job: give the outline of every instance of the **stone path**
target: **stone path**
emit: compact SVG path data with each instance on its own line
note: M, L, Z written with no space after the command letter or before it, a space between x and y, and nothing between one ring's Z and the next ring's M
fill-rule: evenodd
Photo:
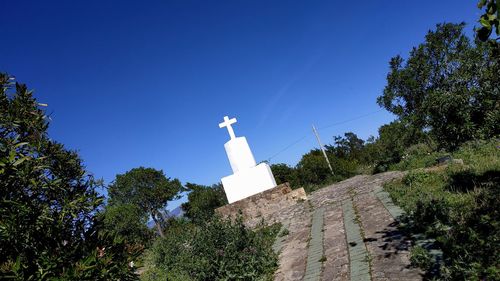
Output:
M402 177L405 172L389 172L375 175L360 175L319 190L309 195L309 200L296 204L276 215L273 220L283 222L283 228L288 230L288 234L277 239L274 249L280 252L280 266L275 275L275 280L404 280L422 280L423 272L417 268L411 268L409 260L410 240L399 231L397 217L403 213L399 207L395 206L381 187L385 182Z
M321 274L322 268L322 264L325 260L325 256L323 254L323 224L324 208L319 208L313 213L311 232L311 237L308 250L308 254L306 264L306 269L304 277L304 280L318 280Z

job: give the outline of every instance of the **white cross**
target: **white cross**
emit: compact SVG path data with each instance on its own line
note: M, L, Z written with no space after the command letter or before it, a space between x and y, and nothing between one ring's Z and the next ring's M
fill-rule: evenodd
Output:
M229 133L231 139L237 138L235 136L235 135L234 131L231 125L237 122L236 118L229 119L228 116L225 116L224 118L224 122L220 123L219 126L220 128L227 127L227 129Z

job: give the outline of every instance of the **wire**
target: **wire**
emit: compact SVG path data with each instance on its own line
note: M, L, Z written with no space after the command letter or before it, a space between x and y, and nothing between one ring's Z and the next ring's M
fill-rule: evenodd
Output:
M320 130L344 124L350 122L367 117L380 112L384 110L382 109L362 115L346 120L340 122L334 123L330 125L321 127L316 130ZM300 138L285 147L270 157L266 160L270 163L271 160L283 152L287 150L301 141L305 139L308 135L307 133Z
M272 158L276 157L277 156L283 152L287 150L298 143L303 140L308 136L306 135L303 136L287 146L270 157L268 158L268 162L270 162Z
M329 128L331 127L340 125L357 120L380 112L384 110L385 109L380 109L380 110L369 113L362 115L346 120L336 123L330 124L332 125L324 126L317 129L319 130Z

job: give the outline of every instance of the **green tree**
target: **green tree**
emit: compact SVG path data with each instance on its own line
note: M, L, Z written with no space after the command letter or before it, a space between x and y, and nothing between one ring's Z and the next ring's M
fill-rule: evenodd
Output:
M355 133L349 132L345 132L344 137L340 136L334 136L334 145L329 145L325 146L326 150L334 155L339 158L352 160L361 161L363 157L364 141L358 137Z
M473 44L463 33L464 24L454 24L446 23L437 25L436 30L428 32L423 43L414 48L406 61L400 56L393 57L390 62L390 71L387 77L387 84L382 95L377 100L378 104L398 116L400 122L405 128L407 136L415 141L420 140L427 132L434 138L441 148L454 149L460 144L466 141L477 138L488 138L498 133L499 129L500 110L498 81L499 69L499 64L491 59L489 45L482 43Z
M300 183L298 179L297 171L295 168L291 167L286 164L282 163L277 163L279 164L274 164L270 165L273 175L278 185L286 182L290 183L291 187L294 188L298 188L300 184Z
M405 151L409 147L415 144L423 142L427 140L425 133L422 132L418 133L410 129L402 121L394 121L390 123L382 126L378 129L379 136L368 148L372 149L372 151L376 164L374 172L383 172L388 170L390 164L394 164L400 162Z
M323 184L327 182L332 176L332 174L320 149L314 149L309 152L303 155L296 167L298 173L299 179L302 185L306 185L310 184L314 185Z
M221 184L217 184L212 186L207 186L199 185L191 183L186 183L186 189L190 190L188 197L188 202L182 204L182 208L185 212L185 216L193 221L194 223L199 224L209 219L214 215L215 209L228 203L224 192Z
M63 145L50 139L47 134L48 118L25 85L16 83L6 74L0 73L0 253L0 279L9 278L20 280L45 280L49 279L66 280L127 280L135 277L127 265L128 258L123 244L105 235L101 235L99 222L94 215L102 204L103 199L95 190L101 185L85 170L81 160L76 152L65 149Z
M364 163L367 164L374 164L379 158L380 160L380 152L376 142L375 136L371 136L366 140L363 151L363 155Z
M108 205L101 214L103 225L103 229L113 236L123 238L128 245L136 245L140 247L146 246L149 242L151 238L151 233L147 226L147 217L138 206L131 204L116 204L112 205Z
M127 204L138 206L143 213L151 216L156 226L160 236L164 236L162 225L164 219L162 212L165 208L168 201L174 200L179 198L180 194L184 189L179 180L167 178L161 170L157 170L150 168L139 167L122 174L117 175L114 181L108 186L109 202L110 205Z

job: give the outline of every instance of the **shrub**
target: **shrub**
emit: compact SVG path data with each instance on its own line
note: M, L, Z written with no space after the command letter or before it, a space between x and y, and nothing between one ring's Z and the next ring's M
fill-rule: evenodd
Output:
M185 221L181 221L176 225L172 225L167 229L165 238L158 238L147 254L146 261L146 272L142 280L151 280L171 274L177 277L182 276L195 280L230 280L239 279L243 280L272 279L273 274L277 267L277 254L273 252L272 245L281 226L264 227L254 230L247 228L239 217L235 222L214 217L210 220L201 225L195 225Z
M466 165L462 166L450 165L447 169L437 172L411 171L399 182L393 182L385 185L385 189L390 193L394 201L402 206L408 213L410 223L408 230L415 233L425 233L427 237L435 239L442 250L444 263L439 278L447 280L499 280L500 240L500 212L497 205L500 200L500 167L499 163L500 155L496 140L488 141L474 141L463 145L453 156L462 158ZM412 254L412 262L424 268L428 268L426 259L422 249L415 248Z
M412 265L419 267L422 269L427 270L430 268L431 264L431 258L427 250L421 247L421 246L417 246L413 248L412 249L410 255L410 261Z

